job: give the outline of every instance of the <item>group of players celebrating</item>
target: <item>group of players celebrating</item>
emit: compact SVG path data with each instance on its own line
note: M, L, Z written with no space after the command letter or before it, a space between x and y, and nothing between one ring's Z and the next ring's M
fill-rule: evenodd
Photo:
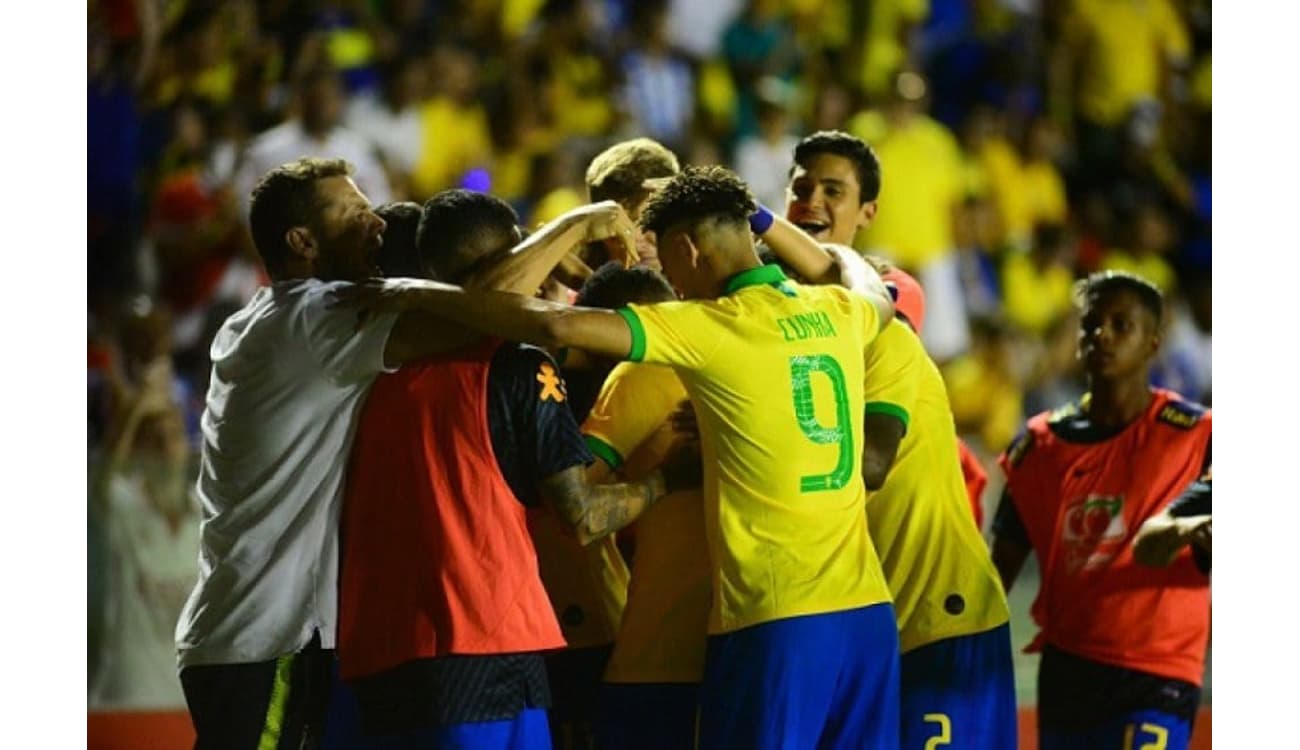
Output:
M180 674L201 748L354 747L393 748L1016 748L1017 718L1006 591L1032 549L1043 574L1033 613L1040 628L1039 737L1042 748L1186 748L1209 635L1210 410L1147 384L1161 329L1162 293L1138 276L1103 272L1079 282L1080 348L1090 391L1080 402L1036 417L1000 460L1008 476L991 555L973 516L945 384L921 343L924 295L910 275L847 247L875 215L882 173L868 144L839 131L807 136L794 151L785 217L755 203L744 183L723 167L680 167L672 153L647 138L617 144L595 158L586 176L592 201L525 236L510 205L487 194L449 189L418 205L369 206L340 160L302 159L268 172L253 191L249 225L272 282L226 322L214 340L198 492L204 511L199 582L177 625ZM359 710L358 726L344 728L341 694ZM558 279L577 298L543 299Z

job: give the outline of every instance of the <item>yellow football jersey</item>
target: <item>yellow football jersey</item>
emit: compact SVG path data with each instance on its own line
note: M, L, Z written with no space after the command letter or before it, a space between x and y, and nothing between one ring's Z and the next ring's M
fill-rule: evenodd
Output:
M702 498L700 491L670 493L647 511L633 525L636 544L622 623L604 676L607 683L665 683L700 682L703 676L710 594L710 570L705 539ZM623 362L610 373L583 428L592 451L627 481L639 480L661 465L677 441L668 418L688 394L670 367Z
M866 356L866 413L889 413L902 419L908 428L882 488L868 495L866 511L872 536L893 595L902 652L946 638L978 633L1008 622L1010 613L996 570L971 513L960 466L954 422L941 375L910 328L896 319L883 330Z
M626 602L629 571L612 535L585 547L579 543L574 535L550 509L540 509L529 513L528 525L537 554L540 574L569 648L582 648L609 644L614 641Z
M869 301L840 287L806 287L789 282L777 266L762 266L735 275L720 299L630 306L619 311L630 325L633 341L629 359L673 366L694 403L702 437L705 526L713 577L709 633L722 633L781 618L846 610L889 601L889 593L867 530L861 465L864 352L879 330L879 315Z

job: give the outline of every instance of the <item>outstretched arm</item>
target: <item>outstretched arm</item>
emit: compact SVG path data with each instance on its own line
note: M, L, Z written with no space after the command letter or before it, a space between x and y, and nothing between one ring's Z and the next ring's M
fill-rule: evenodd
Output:
M631 352L632 335L628 324L617 312L569 306L509 293L490 291L468 292L456 286L421 280L371 281L341 289L335 293L336 305L350 305L371 313L400 312L398 326L409 316L422 314L458 324L466 329L508 340L531 343L551 349L566 347L582 349L594 355L618 360L627 358ZM424 330L436 334L440 328L434 324Z
M578 245L588 242L607 241L616 245L627 262L636 262L636 227L621 207L612 200L575 208L551 221L510 251L509 255L485 270L475 278L474 286L531 295L558 266L577 272L584 264L570 253Z

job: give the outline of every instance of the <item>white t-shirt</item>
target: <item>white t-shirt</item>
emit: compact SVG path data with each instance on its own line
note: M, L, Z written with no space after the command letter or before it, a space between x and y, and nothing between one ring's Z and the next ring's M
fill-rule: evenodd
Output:
M319 629L322 648L334 648L337 610L338 520L346 465L358 413L374 377L384 371L383 352L396 316L379 316L357 331L355 310L328 310L329 293L345 283L298 279L262 288L244 308L227 319L211 344L212 375L202 420L202 457L197 489L202 515L198 580L175 629L180 666L267 661L300 650Z
M177 617L196 579L195 561L199 547L199 521L197 509L187 514L178 527L172 529L165 517L150 505L141 477L131 472L114 475L107 490L109 554L109 592L99 669L89 697L90 707L118 709L183 709L186 703L175 668L174 627Z

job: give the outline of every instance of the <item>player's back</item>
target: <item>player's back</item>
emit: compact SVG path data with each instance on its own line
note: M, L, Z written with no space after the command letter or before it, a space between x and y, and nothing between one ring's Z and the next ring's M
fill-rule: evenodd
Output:
M632 359L673 365L691 397L700 425L705 472L705 522L715 574L715 596L709 631L717 634L780 618L853 609L890 600L867 529L861 473L863 351L878 331L878 315L868 300L841 288L793 285L774 265L739 273L720 299L630 307L625 313L634 332Z
M867 409L900 414L908 425L882 489L869 494L866 507L870 531L893 597L899 624L901 652L943 639L985 631L1009 621L1009 610L998 576L979 530L973 521L961 470L955 428L942 377L917 336L897 319L888 325L869 350L866 361Z

